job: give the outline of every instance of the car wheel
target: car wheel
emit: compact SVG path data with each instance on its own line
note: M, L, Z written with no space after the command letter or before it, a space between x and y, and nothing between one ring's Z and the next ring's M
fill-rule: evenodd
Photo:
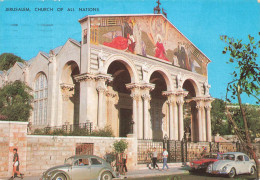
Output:
M106 171L107 172L102 173L101 178L101 180L112 180L112 174L110 172Z
M55 175L56 176L52 179L55 180L67 180L66 176L63 174L59 174Z
M255 173L255 169L253 165L250 169L250 175L254 175Z
M230 172L228 174L229 177L232 178L236 175L236 171L235 168L231 168Z

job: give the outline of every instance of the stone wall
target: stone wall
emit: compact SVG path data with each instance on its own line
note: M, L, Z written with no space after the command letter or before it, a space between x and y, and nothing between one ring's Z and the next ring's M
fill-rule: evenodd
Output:
M31 175L38 175L49 168L53 166L59 165L64 163L64 159L76 154L76 147L77 143L94 143L93 154L102 157L107 153L112 152L112 147L113 143L117 140L124 139L128 142L128 165L130 170L136 167L137 161L137 141L132 138L123 138L101 137L93 137L71 136L49 136L27 135L27 123L21 122L12 122L0 121L0 154L1 152L0 161L0 177L11 176L12 168L13 148L18 148L18 152L20 159L20 169L26 176Z
M27 122L18 122L0 121L0 172L0 176L2 176L11 175L13 162L13 149L17 147L19 155L20 160L22 163L20 167L21 172L26 170L26 163L27 143Z

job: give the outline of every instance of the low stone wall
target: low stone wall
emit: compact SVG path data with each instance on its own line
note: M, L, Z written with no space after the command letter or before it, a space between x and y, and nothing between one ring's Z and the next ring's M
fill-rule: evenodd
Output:
M27 123L21 122L10 122L0 121L0 163L0 177L11 176L12 168L13 148L17 148L20 160L20 171L28 175L38 175L47 169L53 166L59 165L64 163L64 159L76 154L76 148L77 144L84 143L93 143L93 154L102 157L107 153L113 152L112 145L116 140L125 139L128 143L128 166L130 170L136 167L137 161L137 143L136 139L132 138L124 138L102 137L93 137L71 136L59 136L27 135Z
M23 163L20 167L21 171L25 171L26 165L27 142L27 122L18 122L0 121L0 172L0 176L4 176L11 175L12 170L13 166L13 149L17 147L20 158L19 156L21 162L23 162Z

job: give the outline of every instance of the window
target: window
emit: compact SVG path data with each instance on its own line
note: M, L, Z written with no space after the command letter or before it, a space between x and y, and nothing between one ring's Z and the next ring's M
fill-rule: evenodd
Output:
M99 165L103 163L99 160L95 158L91 158L91 164L94 165Z
M239 155L237 158L238 161L243 161L243 155Z
M244 154L245 161L249 161L249 157L245 155Z
M46 125L47 121L47 100L48 84L46 76L42 73L39 73L35 81L34 90L34 124L37 125Z
M77 159L79 160L75 161L74 165L79 166L85 166L89 165L89 160L86 158L80 158L82 159Z

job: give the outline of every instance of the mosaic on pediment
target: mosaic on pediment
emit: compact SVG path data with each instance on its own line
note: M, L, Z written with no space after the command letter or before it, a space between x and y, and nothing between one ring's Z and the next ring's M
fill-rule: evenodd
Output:
M100 17L91 17L90 43L98 45L103 45L130 53L139 55L153 59L157 58L172 64L173 65L202 75L207 76L207 65L209 60L166 19L162 16L158 16L134 16Z

